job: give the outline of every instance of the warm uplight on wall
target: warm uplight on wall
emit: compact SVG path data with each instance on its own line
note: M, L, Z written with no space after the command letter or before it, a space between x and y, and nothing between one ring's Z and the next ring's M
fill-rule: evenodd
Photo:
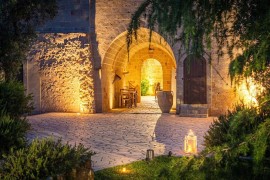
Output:
M99 76L100 80L102 76L102 71L103 70L99 69Z
M84 105L81 101L80 106L80 113L89 113L86 111L88 111L85 105L85 103Z
M264 88L260 85L255 83L253 79L252 78L248 78L244 80L243 80L241 84L239 85L238 89L239 97L243 102L245 105L254 106L258 106L257 96L261 94L263 92Z
M191 130L190 129L188 133L185 137L184 142L184 149L185 153L196 154L197 152L197 137L193 131Z
M113 108L114 96L113 97L114 92L113 88L110 86L108 90L109 102L109 108L112 109Z

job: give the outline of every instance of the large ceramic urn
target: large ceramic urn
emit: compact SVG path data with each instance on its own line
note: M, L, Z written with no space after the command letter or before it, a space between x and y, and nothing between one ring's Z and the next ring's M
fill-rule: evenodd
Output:
M157 94L158 104L163 114L164 113L169 113L172 107L173 103L173 92L171 91L157 91Z

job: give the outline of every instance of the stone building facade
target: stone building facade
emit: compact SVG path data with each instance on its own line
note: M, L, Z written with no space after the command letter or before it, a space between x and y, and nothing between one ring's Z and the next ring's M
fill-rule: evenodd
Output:
M186 103L185 97L187 93L192 92L197 89L193 85L191 90L187 88L188 81L184 73L185 60L189 59L186 54L179 54L180 43L173 45L166 41L162 36L155 32L153 33L151 44L149 44L149 30L144 26L138 32L138 40L133 43L128 54L126 44L126 31L132 15L143 0L58 0L59 13L55 19L48 22L45 26L39 28L39 36L37 40L33 45L27 60L24 65L24 82L28 93L32 93L34 97L35 113L52 112L52 111L63 112L78 112L93 113L106 112L113 108L118 107L120 89L132 84L137 89L140 95L140 86L142 74L142 66L144 61L151 59L157 60L160 64L162 68L162 89L168 91L174 91L174 105L177 114L184 116L205 114L208 115L217 115L223 113L232 108L236 101L237 95L231 85L228 71L229 57L224 57L218 60L214 51L206 54L201 58L205 63L204 77L205 89L203 92L205 97L205 102L193 103ZM116 76L120 77L120 80L113 82ZM209 61L211 56L211 64Z

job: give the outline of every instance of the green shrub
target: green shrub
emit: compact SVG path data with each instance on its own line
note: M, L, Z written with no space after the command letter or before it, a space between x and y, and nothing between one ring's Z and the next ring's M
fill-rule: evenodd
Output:
M229 128L230 116L231 118L232 114L230 111L228 115L222 115L217 119L219 120L214 120L214 122L210 125L209 129L204 137L204 145L207 147L215 146L220 145L225 142L227 141L227 136Z
M28 123L26 119L12 118L10 116L6 115L2 112L0 112L0 155L7 152L12 148L17 149L25 146L26 144L26 133L29 128L30 128L30 124Z
M30 113L33 109L33 105L31 101L32 100L32 96L28 95L28 96L25 95L25 91L24 87L21 83L13 81L9 82L0 82L0 109L5 109L7 114L8 114L12 117L19 117L26 113Z
M250 108L244 106L244 105L240 105L236 107L234 111L229 111L228 114L219 116L218 120L215 120L211 125L207 133L204 138L204 145L207 147L219 146L225 143L232 145L234 145L240 143L245 139L247 134L253 133L261 122L263 122L263 120L259 115L256 108Z
M257 108L248 108L242 105L236 107L234 111L228 112L228 114L220 116L217 120L212 123L207 133L204 138L204 144L206 148L205 152L214 154L215 161L229 171L237 168L240 164L239 157L243 156L250 157L253 153L254 148L251 148L251 144L248 138L256 132L259 126L264 120L260 115Z
M269 112L264 108L263 110L260 105L258 108L253 107L249 108L242 105L238 106L232 111L225 115L223 115L213 122L204 138L205 138L204 144L206 148L198 157L195 157L188 160L180 166L178 172L180 177L194 177L194 175L203 179L242 179L246 177L253 179L261 178L262 179L268 179L270 176L270 164L268 159L270 158L270 123Z
M257 173L261 171L264 171L264 168L270 168L269 162L270 152L270 127L270 118L269 118L264 121L266 122L261 123L257 129L256 132L248 136L247 140L248 142L251 146L253 150L252 153L253 161L255 164L254 169Z
M73 147L67 144L63 145L60 140L56 141L52 139L44 139L42 140L35 140L27 147L14 151L12 150L8 156L4 156L4 162L1 168L0 174L1 174L7 179L43 179L50 176L54 177L55 176L61 174L69 173L72 169L80 166L84 164L94 154L91 152L81 144Z
M141 94L142 96L146 96L149 89L149 87L150 85L148 80L147 79L143 79L141 82Z

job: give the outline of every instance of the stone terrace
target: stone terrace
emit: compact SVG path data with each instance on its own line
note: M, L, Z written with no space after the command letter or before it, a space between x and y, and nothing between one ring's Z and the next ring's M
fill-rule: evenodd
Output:
M147 149L151 148L155 150L155 155L159 155L168 154L169 150L175 155L186 155L183 151L183 140L189 129L192 129L198 137L198 148L200 152L203 148L203 136L208 129L213 119L212 117L206 118L190 118L182 117L172 114L161 114L153 100L152 104L148 102L144 104L149 106L147 111L145 107L143 113L138 112L144 108L140 105L137 109L129 109L121 113L91 114L85 114L79 115L75 113L51 113L31 116L27 117L32 125L32 129L28 135L29 139L51 136L58 138L62 138L64 142L68 142L71 144L77 144L81 143L97 153L92 158L93 166L94 170L98 170L139 160L145 158Z

